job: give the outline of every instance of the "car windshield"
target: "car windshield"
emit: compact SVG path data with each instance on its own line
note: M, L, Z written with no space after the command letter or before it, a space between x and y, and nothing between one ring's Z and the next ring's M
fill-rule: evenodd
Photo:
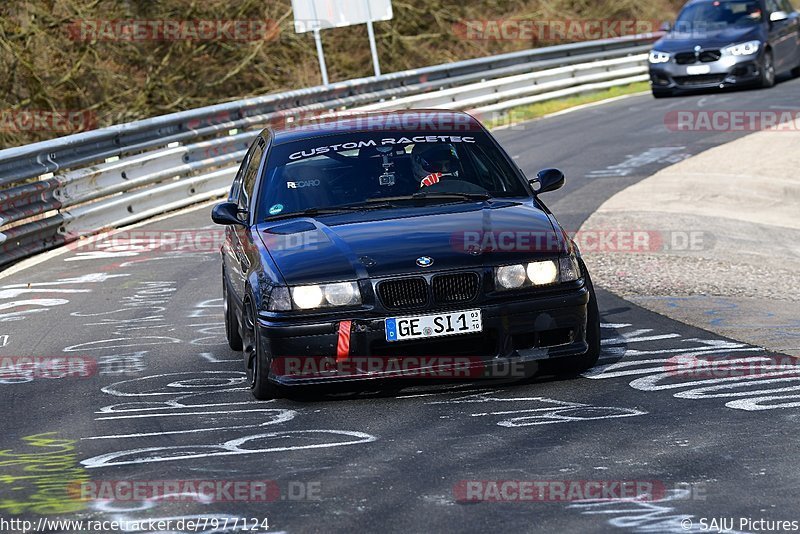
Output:
M368 132L321 136L275 146L271 149L259 201L259 220L313 210L317 212L343 206L390 207L405 205L402 201L454 202L499 197L520 197L528 195L524 182L507 158L488 135L480 131L454 134L394 132Z
M675 31L682 32L722 30L731 27L744 27L757 25L762 22L762 10L758 1L738 0L715 0L706 2L697 3L686 7L679 15L675 25Z

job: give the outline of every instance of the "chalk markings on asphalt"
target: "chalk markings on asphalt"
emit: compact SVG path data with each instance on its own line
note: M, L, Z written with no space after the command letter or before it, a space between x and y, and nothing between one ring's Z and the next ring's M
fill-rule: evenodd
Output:
M164 401L131 402L102 407L95 420L117 425L134 425L134 431L87 437L83 440L97 440L114 439L115 447L123 440L131 440L132 448L103 453L80 462L87 468L175 461L225 456L297 451L361 444L375 441L377 437L358 431L329 429L285 430L247 435L230 439L231 430L251 431L260 427L284 424L295 419L299 412L292 410L263 407L267 403L241 402L241 397L248 394L243 372L225 371L191 371L139 377L114 383L102 388L102 392L114 397L143 398L158 397ZM165 434L184 434L187 438L200 435L209 435L200 442L177 446L141 446L141 439L161 436ZM224 421L235 424L206 426L209 421ZM223 441L213 438L214 432L228 438ZM153 429L146 428L151 421ZM224 402L228 397L232 402Z
M635 377L629 384L634 389L650 392L671 392L675 398L694 400L717 399L731 399L723 405L729 408L750 411L800 407L800 369L800 365L788 368L781 365L771 365L764 349L741 343L718 339L684 338L676 334L645 336L641 335L652 331L634 330L628 333L620 332L613 343L604 343L605 349L599 365L584 373L584 377L595 380ZM704 363L725 376L702 376L698 379L693 379L690 374L684 376L676 371L678 357L697 358L698 366ZM619 346L624 340L630 342L674 340L679 345L643 350ZM633 325L601 324L602 329L622 330ZM707 360L705 356L734 356L725 360L720 368L719 360ZM750 371L755 365L759 371L755 374ZM713 361L718 367L711 367ZM666 356L653 358L648 356Z
M676 513L674 506L677 502L692 500L691 490L683 489L672 489L666 491L664 496L658 499L652 499L652 496L644 495L631 499L593 499L575 502L566 508L580 511L581 515L601 515L608 518L607 523L614 527L635 532L654 532L668 534L682 534L688 532L708 532L707 527L704 531L693 515ZM737 534L735 531L725 531L733 534Z
M172 524L187 524L211 526L211 530L202 530L209 534L222 534L254 530L247 525L253 526L253 518L225 513L211 512L194 515L168 515L153 517L152 513L144 514L136 514L140 512L149 512L158 508L162 501L171 502L176 500L183 501L190 499L199 504L210 505L214 503L213 497L197 492L180 492L178 493L168 493L122 504L111 500L94 499L90 504L91 509L97 512L111 514L117 522L124 523L131 528L128 533L154 534L152 530L148 528L151 522L155 524L168 521ZM276 534L286 534L282 531L276 531ZM219 526L213 528L214 523Z
M656 164L674 164L690 157L692 155L682 151L686 150L686 146L680 146L676 147L663 147L651 148L640 154L636 155L628 155L623 162L609 166L603 169L591 171L587 174L587 178L620 177L625 177L631 175L639 169L646 166Z
M374 436L363 432L342 430L316 429L312 430L287 430L251 435L215 444L189 445L140 448L113 452L97 456L81 461L81 465L91 468L196 459L237 455L260 454L278 452L286 452L317 449L368 443L378 439ZM340 441L318 442L326 437L334 439L339 437ZM287 440L297 439L297 444L286 446ZM267 446L272 441L276 446ZM302 439L312 443L301 443Z
M112 275L105 273L90 273L82 276L71 278L63 278L55 281L5 285L0 287L0 301L7 300L7 302L0 302L0 310L17 310L0 313L0 322L7 322L24 320L28 315L43 313L56 306L61 306L69 303L69 299L63 298L64 294L90 293L94 290L90 288L65 288L61 286L102 283L111 278L129 276L124 274ZM14 300L25 294L44 294L54 298L24 298L20 300Z
M525 414L510 418L503 418L495 424L499 426L510 428L541 425L566 423L645 415L649 412L632 409L607 406L595 406L588 404L565 401L543 397L501 397L488 392L480 392L474 394L443 400L429 402L425 404L432 405L500 403L522 403L523 407L519 409L471 413L469 417L483 417L490 416L501 417L510 415Z

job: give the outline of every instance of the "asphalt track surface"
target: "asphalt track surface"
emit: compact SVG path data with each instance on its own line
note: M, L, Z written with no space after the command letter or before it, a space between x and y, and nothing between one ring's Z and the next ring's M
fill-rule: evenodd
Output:
M90 378L25 376L0 383L2 406L0 518L38 518L49 502L43 498L48 460L50 481L270 480L279 488L269 502L233 500L208 502L194 496L54 504L48 517L108 519L203 518L229 519L228 527L205 532L239 532L234 519L268 518L271 531L300 532L363 531L406 532L456 531L649 532L700 531L701 518L735 518L738 531L740 518L798 521L798 399L796 377L675 378L664 373L665 362L676 354L689 353L758 359L764 351L656 315L599 289L603 342L602 364L579 379L542 379L520 383L410 383L399 391L337 391L313 396L255 403L245 388L241 355L226 348L222 324L219 254L200 251L144 251L124 248L104 251L73 250L0 280L0 357L41 356L85 357L93 368ZM606 198L673 162L744 134L668 132L663 119L670 110L723 109L776 109L796 107L800 80L791 80L768 91L742 91L659 100L638 96L498 131L498 138L528 174L552 165L566 171L567 187L544 198L566 229L575 230ZM549 502L465 502L457 498L466 481L651 481L654 489L651 500L581 502L556 498ZM208 208L150 223L139 230L212 229ZM142 523L133 532L155 532Z

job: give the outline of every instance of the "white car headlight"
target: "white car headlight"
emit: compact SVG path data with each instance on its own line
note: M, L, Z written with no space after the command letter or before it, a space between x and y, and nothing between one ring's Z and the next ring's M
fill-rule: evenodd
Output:
M670 61L671 57L670 53L652 50L649 55L649 62L654 64L665 63Z
M496 278L498 285L501 289L513 289L522 287L526 279L526 271L524 265L511 265L509 266L498 267L496 270Z
M333 306L344 306L358 304L360 303L360 293L356 282L344 282L340 283L330 284L323 286L323 293L327 302Z
M558 281L559 275L558 267L556 266L555 262L548 260L549 261L544 261L529 263L526 269L528 278L535 286L552 284Z
M581 278L581 272L577 258L573 255L561 257L558 261L552 260L537 261L524 264L508 265L495 268L496 288L501 290L516 289L527 287L543 286L558 283L573 282Z
M291 288L292 300L297 308L304 310L327 307L356 305L361 303L361 297L357 282L343 282L337 283L318 285L299 286Z
M522 264L502 266L495 268L496 287L501 290L514 289L525 287L546 285L556 283L559 278L559 274L558 265L553 260L546 260Z
M723 49L723 52L729 55L736 56L744 56L756 54L760 50L761 42L757 40L751 41L730 46Z
M311 285L307 286L301 286L292 288L292 298L297 307L301 309L311 309L320 307L323 300L323 294L321 286L317 285Z

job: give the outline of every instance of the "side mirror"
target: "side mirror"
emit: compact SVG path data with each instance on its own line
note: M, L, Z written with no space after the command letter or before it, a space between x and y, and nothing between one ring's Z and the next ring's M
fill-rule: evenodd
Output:
M789 14L787 12L783 11L777 11L770 14L770 22L778 22L787 20L789 18Z
M222 225L235 225L248 226L238 216L240 212L237 203L225 202L216 205L213 207L211 216L214 223Z
M672 30L672 26L671 22L667 21L666 21L661 24L661 25L659 29L660 31L665 32L669 32Z
M539 171L534 179L530 180L531 187L534 189L535 194L539 194L556 190L562 187L565 183L565 176L563 172L557 169L550 168Z

